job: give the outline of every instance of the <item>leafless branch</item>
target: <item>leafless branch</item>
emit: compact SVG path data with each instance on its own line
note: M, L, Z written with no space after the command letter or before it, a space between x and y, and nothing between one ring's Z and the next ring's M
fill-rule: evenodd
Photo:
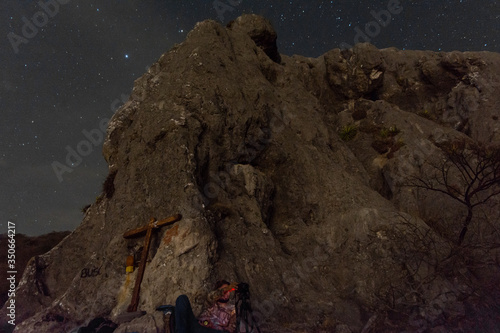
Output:
M444 157L441 161L425 162L430 170L428 174L421 172L420 176L409 176L409 186L429 190L446 195L467 207L468 213L462 227L458 243L461 244L473 217L473 208L479 205L487 203L490 199L500 194L500 147L491 145L487 147L483 145L461 139L447 142L437 145L442 151Z

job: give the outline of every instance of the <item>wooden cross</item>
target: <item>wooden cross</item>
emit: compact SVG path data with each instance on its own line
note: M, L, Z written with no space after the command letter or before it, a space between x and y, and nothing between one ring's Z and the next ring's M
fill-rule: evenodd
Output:
M153 229L157 229L168 224L174 223L178 221L182 218L182 214L177 214L157 222L155 218L151 218L150 222L145 226L125 232L123 236L125 238L134 238L142 235L146 233L145 243L142 252L140 262L139 269L135 283L131 304L128 306L127 311L130 312L135 312L137 309L139 298L140 287L143 277L144 273L151 240L152 233Z

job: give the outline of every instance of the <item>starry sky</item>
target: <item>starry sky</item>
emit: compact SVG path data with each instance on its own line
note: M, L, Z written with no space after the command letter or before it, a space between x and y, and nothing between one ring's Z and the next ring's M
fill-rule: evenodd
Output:
M101 192L101 185L107 174L107 165L102 156L102 128L113 113L129 96L135 80L153 63L176 43L182 42L196 22L211 18L224 24L244 13L260 14L270 19L278 34L278 47L281 54L317 57L331 49L368 40L378 48L421 49L437 51L487 51L500 52L500 1L486 0L439 0L399 1L393 0L273 1L251 0L127 0L2 0L0 4L0 113L0 233L6 233L8 221L15 223L17 233L36 235L54 231L73 230L82 222L81 208L93 202Z

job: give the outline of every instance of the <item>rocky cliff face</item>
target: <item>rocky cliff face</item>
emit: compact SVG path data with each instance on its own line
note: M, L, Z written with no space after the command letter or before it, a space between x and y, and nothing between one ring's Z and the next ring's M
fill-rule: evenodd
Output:
M379 50L368 44L360 44L349 50L335 49L318 58L280 55L275 45L276 35L269 23L261 17L246 14L224 28L212 20L197 24L185 41L165 54L135 84L131 98L111 119L103 152L110 169L102 197L89 208L80 227L53 249L28 265L16 294L18 332L66 332L98 316L119 317L129 305L136 273L125 274L126 255L139 253L145 237L123 239L124 231L147 224L152 216L161 219L180 212L183 220L155 231L141 288L139 308L148 314L120 325L116 331L163 332L163 320L155 306L174 303L179 294L188 294L199 311L204 295L218 279L249 282L254 313L264 332L342 332L456 330L478 327L489 328L498 326L498 304L499 251L490 244L498 242L498 211L491 203L476 215L462 247L454 245L466 210L461 204L442 195L405 186L408 175L419 175L426 160L441 156L438 143L462 137L472 141L498 142L500 137L500 55L491 53L403 51L392 49Z

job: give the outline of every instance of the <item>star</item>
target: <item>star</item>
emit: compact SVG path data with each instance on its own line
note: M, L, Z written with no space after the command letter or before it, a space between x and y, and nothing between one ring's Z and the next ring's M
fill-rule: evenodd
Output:
M3 118L0 127L0 141L19 164L17 168L3 169L0 160L0 169L5 179L30 179L32 193L50 193L17 208L3 203L1 195L24 193L25 183L12 181L11 188L0 178L0 223L13 216L32 223L24 223L19 231L30 235L47 231L75 229L83 218L76 207L95 201L94 191L99 190L108 168L97 148L82 158L81 166L66 164L67 146L77 152L78 143L89 139L81 132L89 134L96 128L95 119L109 118L109 110L118 106L114 101L126 102L120 96L129 94L134 80L177 43L181 43L186 35L198 22L206 19L219 20L224 24L246 12L262 14L272 22L278 34L279 51L287 55L298 54L310 57L318 57L343 43L353 45L359 29L365 35L367 23L373 36L357 37L361 42L369 37L371 43L380 48L393 46L400 49L425 49L433 51L470 50L500 52L498 33L499 14L496 1L487 0L465 1L400 1L402 13L388 15L388 5L399 1L309 1L304 0L270 1L265 0L245 1L239 0L201 1L195 6L196 1L74 1L74 5L62 0L6 0L13 6L4 6L7 23L0 28L3 37L11 33L17 35L6 48L0 48L4 78L0 79L0 92ZM73 173L65 173L61 184L51 165L55 161L73 169ZM84 187L79 183L82 175L86 176ZM13 42L19 48L19 54L14 53ZM449 24L449 22L467 22L467 24ZM134 52L135 57L128 53L124 49ZM32 222L38 217L38 225ZM8 152L2 150L0 157ZM93 173L101 176L90 177Z

